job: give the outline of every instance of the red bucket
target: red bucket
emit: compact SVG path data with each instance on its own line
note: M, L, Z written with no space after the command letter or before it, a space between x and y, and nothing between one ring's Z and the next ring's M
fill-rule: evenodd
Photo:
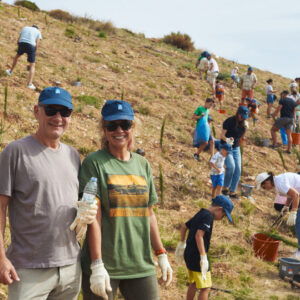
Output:
M217 111L221 114L226 114L226 110L224 109L220 109Z
M272 238L262 233L257 233L253 235L253 247L255 254L255 256L260 258L266 261L275 262L277 258L278 249L280 241Z

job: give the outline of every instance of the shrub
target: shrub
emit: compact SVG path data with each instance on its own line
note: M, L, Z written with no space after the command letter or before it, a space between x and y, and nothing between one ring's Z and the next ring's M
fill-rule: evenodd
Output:
M29 1L15 1L14 4L15 5L21 6L33 11L38 11L40 10L38 6L33 2Z
M69 13L65 11L58 9L54 10L51 10L49 13L50 16L61 21L70 22L70 23L74 22L75 18Z
M230 74L229 74L225 72L222 73L221 71L218 75L217 79L220 80L229 81L231 78Z
M164 36L163 41L164 43L172 45L180 49L187 51L193 51L194 49L194 44L191 40L190 36L186 34L183 34L179 32L176 33L172 32L171 34Z
M78 99L78 100L83 103L87 105L91 105L95 107L95 108L99 108L100 106L101 103L102 105L102 100L93 96L86 95L82 95L76 98Z
M66 28L65 32L65 36L70 38L74 38L76 34L75 33L71 28Z
M114 26L110 21L104 22L91 20L89 27L89 28L94 30L97 31L104 31L106 33L114 33L116 32L116 28Z
M106 38L107 36L105 32L103 31L99 31L98 36L98 37L102 38Z

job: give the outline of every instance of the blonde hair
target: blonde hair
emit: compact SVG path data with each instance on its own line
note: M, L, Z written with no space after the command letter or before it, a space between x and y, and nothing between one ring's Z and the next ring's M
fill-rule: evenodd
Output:
M100 119L99 126L101 137L100 141L101 143L101 148L103 148L107 150L108 152L109 148L109 144L105 134L105 126L107 123L108 122L104 120L102 116ZM132 137L128 142L127 149L128 151L132 151L134 147L134 136L132 133ZM135 121L133 121L131 129L132 127L132 130L135 126Z

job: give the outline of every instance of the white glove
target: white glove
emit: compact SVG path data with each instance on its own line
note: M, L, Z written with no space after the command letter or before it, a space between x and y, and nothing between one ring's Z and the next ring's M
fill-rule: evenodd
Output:
M289 214L286 224L289 226L291 226L295 225L296 221L297 213L297 211L291 211Z
M280 216L281 215L283 216L289 212L289 207L287 206L283 206L283 207L280 212Z
M230 145L231 146L232 146L234 142L234 138L232 137L228 138L226 138L226 143Z
M207 255L200 255L201 259L200 263L201 269L202 279L205 280L206 280L206 275L208 270L209 264L208 260L207 259Z
M183 258L184 252L186 245L186 243L181 241L180 241L177 246L175 252L175 256L177 263L181 264L181 262L182 264L184 260Z
M161 267L162 277L163 281L167 281L166 284L168 287L172 280L172 275L173 271L169 263L167 256L167 254L161 254L159 255L158 256L158 262L160 269Z
M244 123L246 128L249 128L249 124L248 121L245 120Z
M103 263L99 263L91 266L92 273L90 279L90 288L92 292L96 295L101 296L104 300L108 300L108 297L107 292L111 292L112 290L110 283L110 280L109 275L106 269L105 268Z
M84 201L79 201L77 202L78 208L76 217L73 222L70 226L70 230L74 230L75 228L76 233L76 237L79 242L85 235L87 230L87 224L89 224L93 223L96 217L98 208L96 199L95 202L91 204L91 203Z

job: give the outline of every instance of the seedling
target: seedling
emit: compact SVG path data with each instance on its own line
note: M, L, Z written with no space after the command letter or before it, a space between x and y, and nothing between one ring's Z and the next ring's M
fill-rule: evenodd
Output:
M164 181L162 167L160 163L159 165L159 184L160 188L161 200L161 204L163 207L164 203Z
M164 132L166 120L166 116L165 116L162 123L160 137L160 148L162 149L163 146L163 142Z

